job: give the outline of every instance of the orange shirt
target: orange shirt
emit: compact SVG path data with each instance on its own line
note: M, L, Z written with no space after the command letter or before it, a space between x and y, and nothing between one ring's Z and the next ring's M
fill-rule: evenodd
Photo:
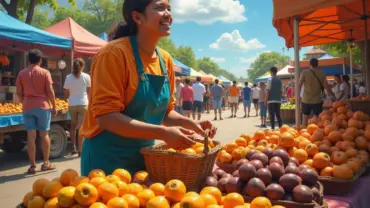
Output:
M234 86L231 86L229 89L230 96L233 97L238 97L239 95L239 91L238 87Z
M83 125L80 131L85 138L90 138L95 136L103 130L98 127L96 118L99 116L114 112L121 112L131 101L136 93L139 79L135 60L129 38L122 38L111 42L101 49L95 57L91 69L91 84L88 109ZM165 63L169 80L171 97L167 112L174 109L175 97L174 98L175 76L172 57L165 51L160 48L160 52ZM158 57L153 58L145 54L139 49L141 58L145 72L150 74L161 75L162 73Z

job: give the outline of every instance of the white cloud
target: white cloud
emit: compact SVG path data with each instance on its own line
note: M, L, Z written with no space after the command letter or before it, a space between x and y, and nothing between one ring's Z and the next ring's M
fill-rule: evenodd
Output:
M225 58L221 57L211 57L211 60L217 63L223 63L227 60Z
M174 19L175 22L195 22L199 24L211 24L217 22L232 23L236 23L240 22L247 21L247 19L244 15L246 9L243 4L241 4L240 0L175 0L171 2Z
M202 52L204 50L202 49L198 49L199 52Z
M234 30L233 32L229 33L224 33L213 43L209 45L210 48L217 49L230 49L235 50L246 51L264 48L267 47L258 40L254 38L247 41L242 37L239 31L240 30Z

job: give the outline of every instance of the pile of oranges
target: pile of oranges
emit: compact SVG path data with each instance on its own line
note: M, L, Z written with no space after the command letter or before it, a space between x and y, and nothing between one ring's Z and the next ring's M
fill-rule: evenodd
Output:
M369 101L370 100L370 96L360 95L351 99L353 101Z
M5 103L1 104L0 102L0 115L3 114L3 115L6 114L14 114L21 113L22 111L22 104Z
M259 197L252 201L251 204L246 203L241 195L237 193L231 193L223 197L221 191L215 187L204 187L200 193L192 192L187 192L186 187L180 180L171 180L167 184L155 183L150 184L149 180L148 173L144 171L139 171L132 177L129 172L123 169L117 169L110 175L106 175L103 171L98 169L91 171L88 177L80 176L74 169L68 169L62 172L61 176L50 181L44 178L36 180L32 187L32 191L25 195L23 201L23 207L30 208L83 208L87 207L92 208L140 208L144 207L151 208L219 208L236 208L249 207L248 204L252 207L272 207L271 202L267 199L263 197ZM273 208L279 208L278 205Z
M68 101L57 98L56 100L57 110L68 110L69 104L68 106Z
M176 150L172 148L167 149L167 151L171 152L175 152L180 153L194 155L203 153L204 149L204 144L199 142L195 142L197 143L195 144L190 148L185 149L181 150ZM215 144L211 141L213 140L209 140L209 145L208 143L209 150L213 149L215 146Z
M217 159L220 163L228 163L235 164L240 158L245 158L249 150L254 149L263 152L267 148L274 150L279 149L283 149L287 151L290 157L294 158L301 164L307 165L316 171L319 175L344 179L351 179L365 165L369 162L370 140L370 117L366 114L362 112L352 112L346 107L344 102L335 102L332 109L322 112L319 117L315 117L309 120L309 125L298 128L284 125L277 131L268 130L264 131L256 131L253 135L243 134L235 140L225 145L219 153Z

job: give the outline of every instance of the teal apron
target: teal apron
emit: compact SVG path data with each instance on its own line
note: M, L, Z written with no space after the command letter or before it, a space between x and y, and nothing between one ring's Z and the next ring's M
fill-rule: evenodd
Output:
M123 168L127 170L132 174L140 170L145 170L145 165L143 157L139 151L141 148L154 145L154 140L131 138L123 137L108 131L103 131L93 138L88 138L84 140L81 158L81 174L86 177L92 169L103 169L107 175L112 173L116 168ZM135 95L133 99L125 108L121 113L131 118L147 123L157 125L161 125L167 109L170 99L170 93L169 82L165 65L160 53L156 48L156 52L159 59L163 75L154 75L145 73L144 68L139 53L136 37L130 37L130 41L132 46L138 73L139 81L138 87Z

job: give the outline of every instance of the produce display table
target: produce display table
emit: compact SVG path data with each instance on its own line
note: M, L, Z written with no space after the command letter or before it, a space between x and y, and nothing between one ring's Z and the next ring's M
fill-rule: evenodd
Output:
M14 114L4 115L0 115L0 128L4 128L6 127L20 125L24 124L23 115L23 114L19 113L21 114ZM55 116L52 116L52 121L66 120L70 120L70 116L68 112L57 112L59 113Z

